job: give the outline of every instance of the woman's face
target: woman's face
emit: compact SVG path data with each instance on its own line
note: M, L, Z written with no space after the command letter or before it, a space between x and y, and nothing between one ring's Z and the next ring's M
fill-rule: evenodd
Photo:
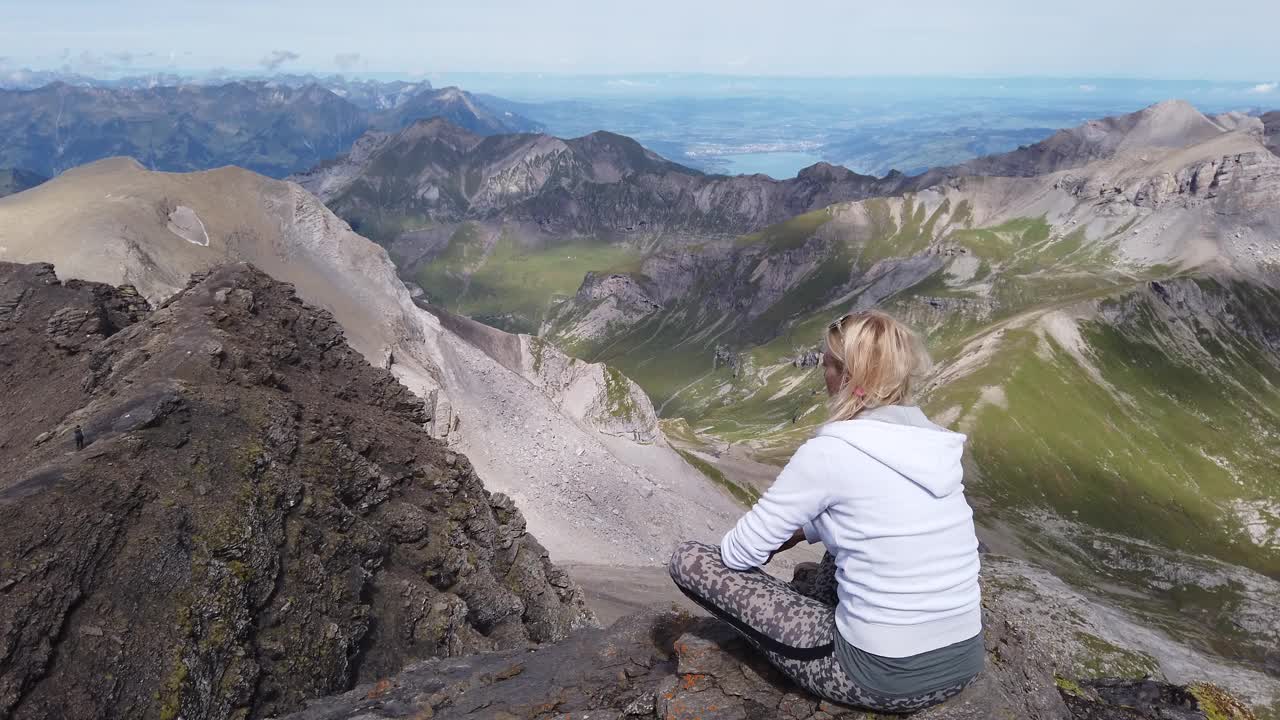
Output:
M829 395L835 395L840 388L842 380L843 370L841 363L828 351L823 352L822 362L826 387Z

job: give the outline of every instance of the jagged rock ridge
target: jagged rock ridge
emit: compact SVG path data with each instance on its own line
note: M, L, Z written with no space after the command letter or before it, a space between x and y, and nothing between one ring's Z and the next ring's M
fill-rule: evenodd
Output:
M426 436L423 401L348 347L333 315L302 303L290 288L243 264L216 269L153 312L132 289L56 279L52 266L0 264L0 503L12 519L0 531L0 716L16 718L258 718L294 709L301 701L386 675L415 659L523 646L560 639L593 621L579 590L526 531L523 516L507 497L486 492L467 459ZM80 425L87 445L77 452L71 436Z

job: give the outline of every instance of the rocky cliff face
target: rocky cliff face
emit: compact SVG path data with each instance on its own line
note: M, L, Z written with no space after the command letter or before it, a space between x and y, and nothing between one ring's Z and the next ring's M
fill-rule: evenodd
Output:
M1260 116L1264 126L1264 132L1267 146L1275 154L1280 155L1280 111L1271 111Z
M18 718L257 718L289 711L305 700L390 674L409 661L552 642L593 621L578 589L526 531L523 517L507 497L486 492L467 459L426 436L424 404L384 370L374 368L349 347L333 315L302 303L288 287L243 264L217 268L152 313L132 290L56 279L51 266L0 264L0 505L10 519L0 530L0 716ZM83 428L84 450L75 447L74 427Z

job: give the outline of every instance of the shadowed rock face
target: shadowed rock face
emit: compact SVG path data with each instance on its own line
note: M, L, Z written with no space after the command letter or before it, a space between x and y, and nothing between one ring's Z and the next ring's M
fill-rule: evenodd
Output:
M303 304L288 287L243 264L216 269L152 313L132 290L56 279L51 265L0 265L0 506L6 518L0 531L0 718L264 717L296 709L302 701L389 674L415 659L514 648L560 639L592 621L575 584L548 560L509 498L487 493L466 459L426 436L422 401L348 347L330 314ZM87 445L77 453L72 438L79 423Z
M1267 146L1277 155L1280 156L1280 111L1272 111L1261 116L1264 126L1264 135Z

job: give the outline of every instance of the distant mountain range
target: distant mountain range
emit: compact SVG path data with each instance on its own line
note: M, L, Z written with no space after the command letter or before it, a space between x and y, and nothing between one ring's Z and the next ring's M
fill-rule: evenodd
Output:
M433 89L426 85L349 82L330 88L315 83L296 85L278 82L240 81L217 85L188 84L139 87L80 86L59 82L28 90L0 90L0 132L7 140L0 150L0 167L14 167L47 176L108 156L131 156L153 169L185 172L235 164L276 178L305 169L341 153L370 128L397 129L419 118L443 116L477 133L516 132L537 128L535 123L509 112L489 110L484 102L457 88Z
M760 175L734 176L708 174L665 160L630 138L605 131L567 140L543 134L500 135L497 131L477 134L438 110L406 112L402 116L435 114L441 119L424 120L397 133L371 132L357 141L350 152L292 177L377 240L390 242L413 233L414 219L430 220L435 226L469 220L533 225L548 233L743 234L837 202L922 190L953 178L972 176L1030 177L1078 167L1135 147L1169 147L1210 138L1236 128L1259 124L1258 118L1234 113L1207 118L1185 102L1171 100L1148 109L1059 131L1043 141L1008 152L935 169L910 177L894 171L883 177L865 176L828 163L817 163L787 181ZM1280 134L1280 112L1264 118L1274 143ZM486 119L480 108L465 115L475 125ZM462 99L453 108L468 107Z
M447 300L484 274L486 265L521 248L549 248L582 241L595 247L630 248L626 255L648 255L660 247L743 236L786 222L803 225L801 216L837 203L919 191L971 176L1032 177L1064 171L1141 149L1181 147L1239 130L1262 133L1276 125L1240 113L1207 117L1185 102L1169 101L1141 111L1059 131L1042 142L911 177L896 172L877 179L822 162L805 169L792 179L779 181L762 175L736 176L710 175L667 161L629 138L604 131L568 140L537 133L481 136L439 119L419 122L397 133L372 132L359 139L348 154L292 177L365 235L386 246L408 277L428 268L440 273L442 257L450 275L462 279L454 292L428 282L423 289L435 300ZM535 303L518 309L492 306L496 313L483 316L508 328L534 333L551 297L573 291L559 285ZM573 256L585 263L576 276L616 266L593 267L589 254ZM456 242L465 236L476 247L466 252Z
M667 161L628 137L602 131L569 140L542 134L480 135L439 118L417 123L397 133L371 133L361 138L349 153L293 178L367 235L391 246L426 242L453 224L469 220L519 225L519 232L538 235L593 234L605 238L644 237L687 232L716 236L735 236L838 201L887 194L910 186L911 180L898 173L877 179L824 163L805 169L797 178L779 181L763 175L739 176L710 175Z

